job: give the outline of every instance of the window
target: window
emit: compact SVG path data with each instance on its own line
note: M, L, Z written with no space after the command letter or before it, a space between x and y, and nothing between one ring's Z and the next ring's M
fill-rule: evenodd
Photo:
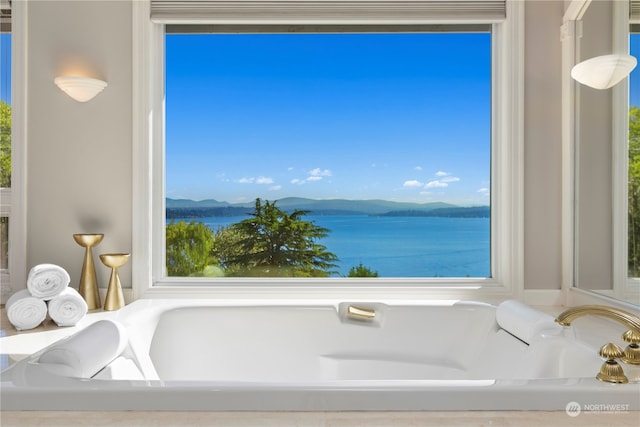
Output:
M12 128L11 95L11 69L12 57L11 12L10 5L3 1L0 5L0 132L0 277L2 284L9 283L9 232L11 208L11 150ZM3 293L8 293L9 289L3 289Z
M140 283L139 292L148 292L151 285L180 286L187 284L209 284L241 286L263 285L270 287L318 284L317 279L307 283L303 277L287 281L250 278L251 274L242 275L240 279L226 276L212 279L197 277L173 277L167 274L166 249L172 236L164 234L167 223L174 219L190 219L189 202L177 201L183 198L194 200L212 198L232 204L242 194L247 205L224 207L242 215L266 208L274 199L276 208L290 209L286 204L290 199L271 196L270 191L290 190L284 196L309 198L305 203L314 203L318 200L358 200L377 197L374 192L358 191L359 186L340 183L336 197L328 192L312 195L310 184L336 182L349 172L370 182L376 175L370 172L364 173L365 167L384 166L367 151L377 136L387 144L374 146L383 151L388 162L404 161L413 174L393 181L397 191L417 194L444 188L454 189L467 181L474 183L473 200L460 202L458 207L467 208L472 221L484 222L484 240L480 250L485 256L484 266L476 272L443 273L435 269L428 273L405 274L385 273L382 264L369 263L361 254L355 254L329 282L321 282L323 286L371 286L372 281L341 281L351 268L360 266L381 273L380 281L372 282L379 285L402 284L406 286L461 285L475 289L486 286L511 293L512 286L518 286L521 273L521 167L521 107L522 85L521 29L522 7L516 2L509 8L511 19L470 18L474 30L469 30L470 21L460 14L442 18L441 22L432 17L416 24L415 14L388 13L388 9L376 16L384 7L372 11L366 16L340 24L340 31L335 31L335 21L308 6L303 2L296 2L295 13L284 14L280 11L253 15L251 10L226 11L212 25L225 34L195 35L193 25L208 19L182 18L175 20L157 15L152 25L143 22L150 11L142 4L134 5L140 19L136 48L140 55L135 84L138 116L136 120L134 162L142 169L135 184L138 195L151 194L149 203L141 196L134 201L136 240L142 253L134 263L134 282ZM329 130L341 129L355 140L358 132L346 126L317 126L305 134L302 124L319 120L337 121L340 115L329 116L328 112L339 110L345 123L350 125L347 118L378 128L394 108L401 108L404 121L396 122L395 131L408 141L408 132L419 123L429 127L417 119L412 121L406 106L393 99L388 104L367 102L365 89L345 85L344 97L331 104L317 87L293 93L285 86L276 86L274 80L257 89L242 85L231 87L224 79L217 98L205 92L211 90L211 82L197 81L191 88L181 87L180 70L170 67L186 65L175 56L186 53L184 43L215 43L218 47L196 50L196 56L210 55L221 59L226 54L225 65L238 68L226 77L232 80L240 74L245 76L257 62L232 62L233 54L240 57L252 55L257 58L256 47L261 44L264 49L291 49L267 70L267 74L280 65L284 72L291 72L293 59L307 60L294 46L326 46L326 40L333 39L333 46L346 49L349 44L376 37L391 45L407 47L407 39L413 39L412 46L423 46L429 43L414 42L420 38L441 37L461 38L460 46L468 50L470 41L482 45L477 51L467 51L466 55L478 56L483 65L480 69L484 80L473 88L484 94L485 101L475 115L461 104L465 89L458 85L451 89L459 94L443 98L442 104L456 104L467 113L470 125L453 126L450 131L462 134L470 128L477 128L478 150L472 154L459 146L455 155L473 157L479 170L474 170L459 163L459 168L429 164L426 171L425 160L400 156L403 148L399 143L389 143L389 133L363 135L354 145L359 150L352 152L344 148L346 138L336 141L330 157L324 158L326 149L308 152L292 144L277 150L277 156L269 151L260 151L256 157L262 158L265 164L278 166L280 175L276 176L276 169L263 169L238 160L238 155L246 156L263 135L270 133L276 136L266 142L270 144L280 143L276 138L283 134L295 134L298 138L310 141L302 147L319 147L312 139ZM196 123L213 122L224 124L214 129L216 139L234 140L231 148L218 144L216 168L208 168L205 160L213 154L193 155L183 163L193 175L190 191L195 190L202 178L195 177L201 171L208 170L219 194L192 193L179 189L180 179L176 165L179 159L187 155L181 137L192 131L188 119L181 124L175 119L185 114ZM214 105L216 114L206 114L206 108L189 112L181 108L177 93L200 87L200 93L188 102ZM269 90L278 91L281 98L291 98L293 104L302 107L297 111L288 107L269 108L268 98L260 97ZM230 114L242 108L254 110L252 117L268 116L269 120L255 123ZM396 28L408 22L422 27L422 32L412 29L409 33L380 31L380 27ZM390 87L379 86L378 90L411 92L407 76ZM303 25L306 34L264 34L274 32L274 25L289 32L299 25ZM329 158L346 154L353 159L347 166L327 163ZM416 106L416 115L425 114L418 95L405 102ZM425 26L446 23L446 31L424 32ZM314 97L320 100L316 106L302 95L315 89ZM338 219L317 216L312 219L323 228L333 229L320 221ZM374 114L363 118L353 114L378 107ZM323 19L333 24L331 34L323 34ZM260 188L265 191L241 194L239 188ZM230 88L246 98L240 103L229 93ZM324 206L323 210L346 210L343 205ZM275 122L278 115L294 117L295 120ZM416 59L408 55L395 63L410 68L403 61ZM352 100L361 108L349 111L345 109ZM423 148L418 142L408 148L416 151ZM309 16L314 16L313 24L302 24ZM428 202L426 193L414 201ZM329 9L333 2L316 2ZM268 23L255 21L261 16L267 16ZM309 209L303 202L293 208ZM145 167L153 170L150 177L144 173ZM335 141L335 135L325 135L326 140ZM219 209L213 201L206 209ZM452 161L448 155L443 155L442 162ZM365 67L367 73L381 68ZM357 9L358 2L345 2ZM331 241L320 241L328 249ZM189 245L178 251L191 250L193 245ZM191 133L189 143L198 139ZM374 79L374 74L365 74L365 78ZM462 31L451 31L457 24ZM379 213L394 212L395 207ZM208 30L208 24L196 30ZM151 11L155 5L164 2L152 2ZM221 273L214 270L208 272L214 275ZM220 185L226 178L228 186ZM158 287L153 293L164 292ZM438 242L448 242L442 236ZM307 67L305 72L317 71ZM420 5L432 2L415 2ZM376 28L373 32L367 23ZM325 54L318 50L318 57ZM249 80L257 80L254 74ZM201 162L202 168L194 167ZM217 68L216 73L225 71ZM487 218L489 207L491 216Z
M628 273L629 277L640 277L640 155L640 82L637 71L633 71L629 80L629 123L628 170ZM630 54L636 57L640 57L640 35L632 29L630 36Z
M485 31L443 32L397 33L229 34L172 34L169 26L165 40L166 104L166 182L168 238L167 266L169 275L211 274L228 276L281 275L300 277L490 277L491 53L491 28L487 25ZM195 235L183 232L190 222L207 225L214 240L194 250ZM271 211L260 210L261 216L254 218L256 200L275 201ZM285 226L295 210L308 212ZM293 233L295 226L310 224L307 233ZM271 221L256 229L247 221Z
M612 88L613 134L612 152L613 166L613 234L614 284L613 289L615 297L628 302L638 302L640 295L640 243L640 215L639 182L640 142L640 75L635 68L629 77ZM638 2L634 0L629 2L613 2L614 52L627 51L636 58L640 56L640 19Z
M620 194L624 196L618 197L618 204L622 205L626 210L619 209L626 217L621 215L617 217L619 221L627 220L626 229L626 235L619 239L621 244L625 244L627 253L626 275L621 274L619 286L619 296L637 302L640 291L640 75L637 68L630 73L628 88L628 144L620 146L625 149L618 150L619 164L626 166L624 170L627 176L617 181L615 185L625 186L624 191L614 191L614 194ZM629 41L629 53L636 58L640 57L640 26L636 23L639 17L635 16L630 26Z

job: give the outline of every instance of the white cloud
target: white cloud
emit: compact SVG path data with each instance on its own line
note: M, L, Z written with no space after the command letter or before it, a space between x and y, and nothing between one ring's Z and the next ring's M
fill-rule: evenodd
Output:
M476 191L484 196L489 196L490 194L490 189L488 188L480 188L480 189Z
M453 176L448 172L442 171L438 171L434 174L437 178L437 179L427 182L424 186L425 189L436 188L444 188L448 187L450 183L457 182L461 180L459 177Z
M420 166L417 166L413 169L417 171L421 171L424 169Z
M323 170L319 168L315 168L309 172L310 177L327 177L332 175L332 173L329 169L325 169Z
M273 179L269 177L265 177L261 176L256 179L256 183L259 184L273 184Z
M403 187L421 187L425 184L421 182L416 180L408 180L403 183Z
M293 184L301 185L310 182L315 182L320 181L324 179L324 177L328 177L332 176L331 170L327 169L316 168L309 171L307 177L303 179L295 178L290 181Z
M237 182L241 184L258 184L262 185L269 184L273 184L273 178L261 176L257 178L253 177L244 177L238 180Z
M447 176L439 180L440 182L447 183L457 182L460 181L460 178L451 176Z
M436 181L431 181L425 184L425 188L441 188L448 187L448 183L440 181L441 180L434 180Z
M283 188L282 187L281 185L276 185L268 188L270 189L268 190L273 191L277 191Z

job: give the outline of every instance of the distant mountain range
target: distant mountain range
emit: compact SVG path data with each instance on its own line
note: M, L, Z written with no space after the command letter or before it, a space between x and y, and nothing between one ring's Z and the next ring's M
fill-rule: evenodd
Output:
M304 198L290 197L277 200L276 205L285 211L306 210L315 215L369 215L392 216L425 216L448 217L489 217L489 206L462 207L442 202L424 203L397 202L381 200L355 200L337 199L319 200ZM196 201L188 199L176 199L166 198L167 219L180 218L218 217L241 216L249 214L254 211L255 202L235 204L211 199Z

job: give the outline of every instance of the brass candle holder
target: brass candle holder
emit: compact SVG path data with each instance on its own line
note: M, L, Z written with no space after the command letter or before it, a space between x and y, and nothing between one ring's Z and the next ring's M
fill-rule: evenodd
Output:
M95 267L92 251L92 247L97 246L102 240L105 234L73 234L74 240L81 246L86 248L79 284L79 292L86 302L89 310L100 308L101 306Z
M125 304L120 280L117 271L118 268L126 264L130 256L128 253L112 253L110 254L101 254L100 258L103 264L112 269L107 292L103 309L106 311L116 310L122 308Z

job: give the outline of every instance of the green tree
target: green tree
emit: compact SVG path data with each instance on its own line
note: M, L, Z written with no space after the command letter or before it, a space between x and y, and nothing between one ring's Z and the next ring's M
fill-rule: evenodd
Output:
M11 187L11 143L12 121L11 106L4 101L0 101L0 187L6 188Z
M298 210L288 213L278 208L275 202L264 201L258 198L255 203L255 210L252 217L232 225L231 229L238 233L239 239L231 246L232 253L225 257L218 255L224 262L225 266L235 268L238 274L254 276L326 277L333 273L331 269L336 266L337 256L328 250L316 241L328 235L328 230L302 218L310 211Z
M640 108L631 105L629 113L629 136L628 159L629 163L628 202L628 272L629 276L636 277L640 276Z
M213 231L203 223L191 221L188 225L184 220L177 222L172 222L166 226L166 260L167 274L170 276L187 276L202 275L206 267L213 263L211 253L214 243Z
M214 245L211 254L215 261L224 271L226 276L237 276L241 275L242 269L238 264L233 264L233 260L244 252L240 242L247 237L244 233L231 226L219 226L214 233Z
M351 267L348 273L348 277L378 277L378 272L374 271L360 263L357 266Z

